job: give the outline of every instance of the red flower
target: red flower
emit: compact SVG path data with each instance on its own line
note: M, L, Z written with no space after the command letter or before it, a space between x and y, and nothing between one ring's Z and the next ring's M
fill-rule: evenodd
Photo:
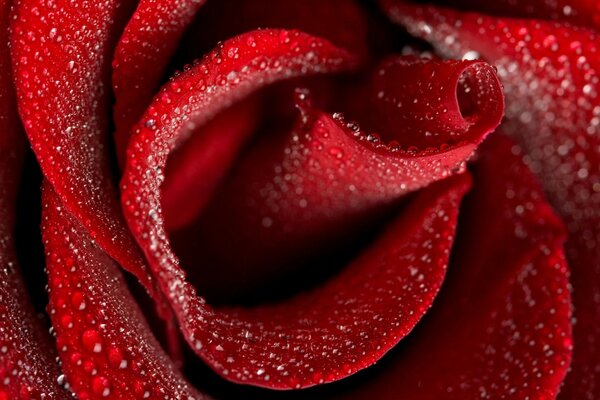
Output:
M592 399L600 397L600 175L600 99L598 93L600 62L595 31L600 23L600 10L593 1L499 0L489 4L468 0L444 1L434 7L401 0L355 3L349 0L281 2L259 1L141 0L137 6L117 1L18 0L1 2L0 34L6 46L0 48L0 257L4 279L0 282L0 399L109 398L119 399L282 398L413 399L530 398ZM35 252L38 236L25 234L39 203L48 293L47 319L35 317L40 297ZM34 165L20 173L27 136L43 175L40 199ZM48 319L54 337L44 333Z

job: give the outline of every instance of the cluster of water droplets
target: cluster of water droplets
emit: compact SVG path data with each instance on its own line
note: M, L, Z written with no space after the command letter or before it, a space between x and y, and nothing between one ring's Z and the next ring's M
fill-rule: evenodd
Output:
M57 382L67 390L73 391L79 398L129 398L199 399L203 398L185 383L148 328L116 265L97 246L74 220L53 201L45 205L43 230L46 247L48 282L50 301L48 311L53 323L51 333L55 336L61 365L65 374L57 377Z
M588 362L599 350L597 339L600 332L589 324L600 318L598 288L595 282L600 273L597 262L600 258L600 174L599 151L600 101L598 97L600 62L597 35L589 30L562 23L534 20L514 20L442 11L425 7L402 15L398 9L391 11L392 18L408 27L411 32L432 41L438 51L452 57L460 57L474 51L496 66L506 93L506 121L500 128L518 140L522 147L515 150L539 178L552 204L565 220L570 234L567 248L573 273L575 312L588 321L585 328L575 323L576 347L572 374L573 380L567 386L569 395L585 398L595 398L594 387L599 372ZM573 9L563 9L567 18ZM517 211L525 210L521 204ZM515 231L521 237L523 232Z

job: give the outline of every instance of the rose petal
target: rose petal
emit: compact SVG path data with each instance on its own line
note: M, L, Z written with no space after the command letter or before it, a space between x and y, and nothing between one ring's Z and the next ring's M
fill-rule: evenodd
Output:
M322 1L312 0L277 2L266 0L231 0L227 2L209 2L201 10L186 34L173 64L177 65L198 58L212 49L218 42L257 28L286 28L300 30L329 40L339 46L350 50L362 59L366 59L368 50L367 39L366 14L355 1L341 0ZM169 228L180 228L197 217L206 203L208 190L213 188L227 170L221 166L230 163L245 142L243 138L254 132L259 113L244 110L225 110L216 121L200 129L207 129L211 132L194 134L202 143L202 150L195 152L192 148L200 144L188 143L181 152L188 155L172 154L171 159L184 157L186 162L169 162L163 186L163 204L166 223ZM218 148L219 162L208 165L208 158L202 156L212 147ZM216 172L199 176L207 167ZM245 18L231 18L232 10ZM281 103L273 102L270 106L277 107ZM222 134L216 135L216 129L222 130ZM318 82L321 90L324 82ZM191 185L187 182L203 182ZM209 156L214 161L217 156Z
M168 230L180 228L195 220L213 196L215 190L227 174L230 166L239 154L243 147L259 125L261 106L253 97L239 103L220 113L212 120L200 128L184 145L177 149L169 157L165 173L165 180L161 187L162 195L162 205L165 217L165 223Z
M184 335L194 350L218 373L232 381L274 388L299 388L339 379L373 363L411 329L430 303L443 276L446 255L451 245L457 205L468 184L463 176L422 194L421 200L372 250L378 257L364 256L344 274L308 295L269 308L216 310L207 305L187 282L167 239L162 221L159 191L161 172L169 152L193 124L201 124L229 103L268 83L295 75L340 70L351 65L349 55L326 42L301 33L277 30L265 30L246 34L226 42L201 63L172 81L153 102L130 142L129 155L122 185L126 216L155 273L178 316ZM397 285L399 275L406 285L401 292L378 289ZM413 265L424 273L411 275L407 264ZM408 255L405 262L395 263L399 254ZM174 93L173 87L187 88L180 94ZM415 241L402 240L411 236ZM352 307L338 307L353 303Z
M159 272L164 278L165 288L171 288L172 303L179 315L184 334L197 354L223 377L234 382L279 389L307 387L340 379L374 363L410 331L429 307L443 279L447 259L452 241L458 203L468 187L468 179L463 175L443 182L420 193L402 217L395 221L378 241L335 278L316 290L277 305L251 309L214 310L205 304L175 265L159 265Z
M175 50L182 35L205 0L141 0L134 14L128 23L120 39L114 54L112 82L116 100L114 112L116 129L115 136L116 151L121 165L124 161L125 151L130 135L130 129L140 117L150 102L159 85L169 61Z
M474 190L464 203L456 242L446 280L432 308L401 349L384 362L376 375L338 397L351 399L378 398L434 399L512 398L554 399L567 372L571 355L571 314L567 266L562 247L564 236L562 225L547 203L534 177L518 157L511 153L511 142L503 136L492 136L482 147L481 156L474 168Z
M495 129L503 115L503 96L494 69L482 61L463 61L443 60L405 56L403 57L390 57L379 65L370 81L363 88L351 89L360 91L358 95L350 96L349 110L364 130L378 133L383 140L394 141L397 147L418 151L430 148L448 149L458 144L471 143L478 144L486 133Z
M39 398L44 395L54 399L66 399L71 397L59 385L60 370L55 360L54 346L40 319L36 316L18 267L14 250L13 225L15 212L14 207L15 186L7 188L7 180L15 175L15 163L0 162L0 217L3 221L0 225L0 263L2 267L0 285L0 400ZM0 151L5 155L7 150L0 142Z
M123 186L126 197L139 186L154 193L146 206L152 211L151 219L143 221L154 226L154 218L163 218L159 215L160 201L159 190L160 182L155 180L155 175L147 175L143 168L150 168L155 172L157 164L164 169L168 153L197 126L205 123L236 100L270 82L296 76L312 75L319 73L345 70L354 67L354 58L348 53L334 47L327 42L295 31L266 30L249 33L228 41L201 63L169 84L157 97L138 126L128 164L129 168L124 175ZM127 212L138 213L132 205L126 204ZM169 117L173 118L175 125L166 122ZM137 222L132 224L139 233ZM143 154L140 160L135 152Z
M109 397L119 399L176 399L206 399L184 380L151 333L117 266L91 239L83 227L66 210L47 181L43 191L43 218L42 229L46 253L49 291L50 296L49 311L56 336L62 368L70 388L79 399L99 399Z
M523 0L516 2L513 0L505 0L489 1L483 2L479 0L442 0L435 2L438 4L443 4L453 8L465 8L475 11L497 15L513 17L531 17L537 19L551 19L555 20L566 21L576 25L581 25L595 28L600 25L600 4L594 0Z
M107 88L109 65L114 33L119 30L126 8L117 0L76 2L62 0L50 3L42 0L18 0L13 9L11 32L11 47L19 110L28 136L45 176L53 186L65 205L86 228L95 241L127 270L135 274L151 294L160 302L141 255L127 228L122 216L109 164L109 147L106 134L109 119Z
M201 292L211 297L228 298L259 290L264 283L278 279L294 279L314 257L346 246L374 220L381 216L404 195L450 175L462 167L480 141L501 122L503 110L501 87L493 69L483 62L473 61L445 62L403 57L387 61L378 68L368 94L358 94L364 113L380 123L367 125L381 129L379 143L370 132L360 131L356 125L313 109L300 99L301 116L293 130L280 137L269 135L253 147L239 163L226 184L195 224L172 234L174 245ZM456 95L472 101L461 109ZM472 91L467 96L459 94L467 88ZM196 268L205 264L220 268Z
M14 245L14 235L16 211L16 201L22 157L25 147L25 139L15 106L15 99L8 47L0 47L0 247L0 399L4 400L22 398L40 398L43 394L54 399L67 399L68 395L58 384L57 379L60 374L58 364L54 362L55 353L50 338L30 303L24 283L18 268ZM0 4L0 43L8 43L8 27L11 2L3 0Z
M567 251L572 269L572 278L576 315L574 361L563 392L565 398L600 398L600 371L597 367L600 351L597 339L600 335L600 137L600 109L599 86L600 58L598 50L599 37L590 31L555 22L493 18L475 14L465 14L432 7L408 6L390 0L388 9L393 19L406 25L410 31L433 42L440 52L453 56L459 56L474 51L497 66L507 96L507 122L503 127L523 145L527 163L538 174L551 203L565 219L569 232ZM447 42L447 37L453 37L452 43Z

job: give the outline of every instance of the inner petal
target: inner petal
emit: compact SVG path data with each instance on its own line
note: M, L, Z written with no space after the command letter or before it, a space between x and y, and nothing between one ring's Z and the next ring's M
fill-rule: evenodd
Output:
M196 127L204 124L225 108L270 84L291 77L317 73L349 71L354 64L351 56L326 42L301 33L276 30L262 30L239 36L224 43L208 56L173 79L154 100L135 130L130 142L126 167L121 184L123 210L128 223L147 259L153 275L176 315L183 335L194 351L220 375L235 382L274 388L301 388L341 379L375 362L411 330L429 306L439 287L453 237L458 202L470 185L465 175L442 181L419 193L406 213L391 226L391 230L344 271L311 292L271 307L213 309L188 280L166 234L160 199L160 189L169 153ZM284 227L299 221L297 232L307 236L338 226L349 216L372 212L395 202L402 195L448 176L461 167L482 138L499 123L504 109L499 89L499 98L489 99L497 105L487 128L482 130L475 140L443 150L410 153L394 151L332 117L311 107L301 92L299 96L301 114L290 146L286 145L288 136L263 148L264 156L249 166L260 172L265 164L282 168L274 190L258 191L255 214L244 214L251 228L264 220L263 212L270 212L273 227ZM258 183L270 176L253 173L250 168L246 173ZM271 236L261 241L278 240L280 229L267 229ZM433 270L432 281L420 274L424 269ZM284 212L276 212L268 207L277 203ZM246 205L253 198L237 194ZM489 83L500 84L492 72ZM261 153L248 152L243 161ZM406 301L400 294L406 294L413 301ZM166 96L174 100L170 103L162 100ZM232 83L226 78L233 73ZM357 220L349 217L352 226Z
M177 254L200 293L217 302L247 302L269 298L283 287L305 286L309 275L316 283L336 271L363 246L397 206L405 194L445 177L461 167L480 140L498 124L502 115L503 103L499 83L492 68L481 61L443 61L397 56L383 63L353 96L363 102L347 103L348 115L357 115L363 129L338 113L330 115L315 108L307 91L296 91L297 114L291 128L287 121L255 139L236 162L217 192L193 222L170 227L170 238ZM168 179L163 188L163 203L168 197ZM277 103L285 103L280 90ZM187 184L198 188L205 182ZM320 93L319 104L327 104ZM276 108L271 99L270 109Z
M367 83L349 89L360 94L350 93L345 96L343 106L349 119L359 121L362 129L377 134L380 139L387 143L391 143L398 148L415 152L433 148L443 149L462 141L470 140L479 133L479 129L472 129L476 125L489 125L489 113L493 114L497 105L492 99L499 99L497 88L490 79L494 74L490 66L480 61L445 61L408 56L404 57L392 57L382 63ZM415 81L415 77L421 78Z

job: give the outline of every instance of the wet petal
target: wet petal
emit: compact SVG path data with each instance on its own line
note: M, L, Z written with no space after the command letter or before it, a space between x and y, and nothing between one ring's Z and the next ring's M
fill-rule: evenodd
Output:
M54 345L49 335L44 329L42 322L35 314L17 264L14 240L14 234L16 215L16 200L22 159L26 142L16 110L8 47L0 47L0 247L0 399L39 398L44 395L54 399L68 399L68 394L59 385L57 381L60 371L55 359ZM7 43L10 1L1 1L0 6L0 43Z
M47 181L43 193L43 217L42 229L45 245L50 299L49 311L56 336L65 381L78 399L100 399L104 398L137 399L206 399L184 380L172 362L162 350L148 327L117 266L91 239L83 227L66 210Z
M597 398L600 394L600 370L596 368L600 350L597 339L600 335L600 121L599 73L600 69L599 37L591 31L553 22L488 17L477 14L465 14L439 8L407 5L396 1L388 1L388 11L393 19L407 26L410 31L431 41L441 53L451 56L481 56L496 66L505 88L507 107L507 122L502 127L523 145L525 160L539 177L551 203L565 220L569 233L567 253L572 271L573 294L576 313L574 362L563 391L565 398Z
M17 104L28 136L46 179L51 183L67 208L86 228L95 241L126 269L135 274L149 291L157 296L141 255L124 222L110 171L107 129L109 124L108 95L108 75L115 33L120 29L126 6L118 1L49 2L38 0L19 0L14 6L11 30L11 52L17 91Z
M474 11L496 15L515 17L528 17L538 19L549 19L569 22L575 25L585 26L593 28L600 26L600 4L594 0L522 0L518 2L511 0L488 1L484 2L477 0L439 0L436 4L443 4L453 8L463 8Z
M248 140L256 130L260 123L261 105L253 97L232 106L219 114L193 134L185 144L177 149L170 155L165 172L165 180L161 187L162 195L162 206L164 211L166 228L170 230L180 228L195 220L205 208L213 196L215 191L227 175L231 166L242 151Z
M121 164L125 156L125 151L130 135L130 129L141 116L151 100L159 85L169 61L174 52L183 33L193 19L195 14L205 1L201 0L142 0L127 25L118 43L113 60L112 82L116 100L114 112L116 129L115 135L116 149Z
M130 222L135 232L139 232L143 225L149 224L148 229L154 230L157 221L162 220L159 189L167 158L172 149L187 138L193 130L212 119L219 112L251 92L265 86L271 82L297 76L313 75L319 73L347 70L355 66L354 59L348 52L336 48L327 42L296 31L265 30L248 33L231 40L222 45L206 59L168 84L155 99L143 118L131 143L127 169L122 182L126 209L134 219ZM128 197L135 194L139 187L147 192L144 215L151 219L137 218L140 212ZM233 140L225 150L234 156L238 140ZM214 171L214 176L219 178L220 171ZM215 139L222 140L223 136L216 135ZM158 230L165 230L162 225Z
M355 93L362 112L355 113L371 130L359 128L359 124L312 109L304 92L299 93L300 116L292 131L279 136L269 134L253 146L239 162L228 181L198 220L188 227L171 233L175 247L201 291L212 297L229 297L255 291L267 282L301 274L304 266L318 257L344 247L399 201L403 196L460 170L480 141L501 122L503 110L503 97L495 72L488 64L475 61L436 61L402 57L384 62L373 74L377 77L368 85L369 93ZM202 264L216 265L220 268L198 268Z
M159 188L167 155L191 128L203 123L227 105L261 86L274 81L300 74L340 71L353 65L347 54L326 42L301 33L276 30L266 30L246 34L225 43L206 59L171 82L155 99L132 139L122 186L126 216L155 273L178 316L184 335L193 349L214 369L225 378L237 382L273 388L299 388L340 379L373 363L407 333L426 310L442 280L446 260L452 240L457 205L468 186L468 180L461 176L422 193L405 216L395 222L377 243L343 273L315 291L275 306L263 308L216 310L206 304L186 280L166 236L161 215ZM391 290L390 284L397 289L398 279L405 283L401 291ZM179 94L173 92L173 87L183 87L188 90ZM330 117L325 122L336 124Z
M565 236L560 222L546 202L535 178L519 158L513 154L511 142L503 136L493 136L482 146L481 157L474 166L474 189L463 205L458 234L446 280L431 310L399 350L391 354L372 377L351 387L350 391L335 398L353 399L372 398L441 399L555 398L569 366L572 344L570 317L571 313L567 266L562 247Z

